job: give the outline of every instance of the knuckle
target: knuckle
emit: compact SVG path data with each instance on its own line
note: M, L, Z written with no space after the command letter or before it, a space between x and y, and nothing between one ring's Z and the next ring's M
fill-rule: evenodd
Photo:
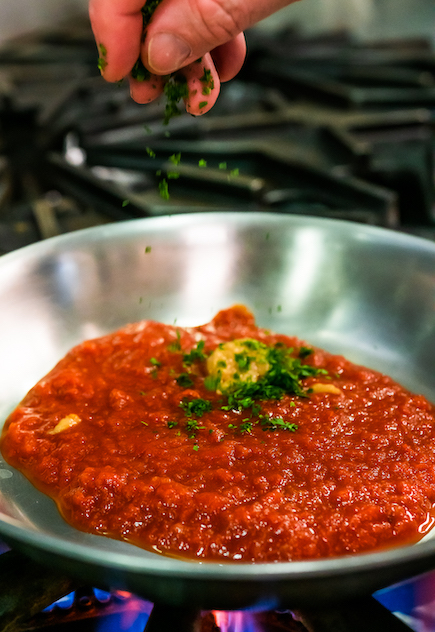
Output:
M244 28L244 24L248 21L244 11L233 2L229 2L225 0L208 0L208 2L201 3L199 10L201 24L204 31L208 33L211 41L222 44L238 35Z

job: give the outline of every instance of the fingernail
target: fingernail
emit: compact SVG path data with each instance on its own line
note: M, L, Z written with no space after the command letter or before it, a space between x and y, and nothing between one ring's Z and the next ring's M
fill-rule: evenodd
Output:
M182 67L185 62L191 54L191 50L187 43L172 34L166 33L158 33L151 38L148 47L148 66L157 74L168 74L177 70Z

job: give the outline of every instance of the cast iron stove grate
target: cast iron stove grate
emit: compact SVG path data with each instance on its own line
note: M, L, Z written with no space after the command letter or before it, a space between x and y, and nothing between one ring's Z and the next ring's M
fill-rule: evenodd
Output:
M200 119L181 114L166 127L162 125L163 104L139 106L130 100L127 87L105 84L97 74L95 46L86 18L52 33L42 33L10 43L0 51L0 254L48 237L90 226L137 217L218 210L270 211L347 219L435 237L434 178L435 56L427 43L414 40L361 46L342 33L308 40L290 31L271 37L249 34L250 55L240 78L226 85L214 111ZM11 551L0 557L1 598L0 621L3 630L97 630L103 617L116 626L130 601L115 593L97 599L95 589L77 586L73 580L59 577ZM409 629L372 598L324 611L302 612L295 617L289 612L253 613L249 626L221 628L224 632L330 631L401 630ZM178 610L156 605L148 621L146 631L217 632L220 628L217 613L200 613L188 607ZM163 200L158 193L159 179L173 168L170 156L181 152L180 178L170 181L170 200ZM75 594L67 608L58 605L42 610L73 589ZM141 603L146 620L152 604Z
M415 41L361 46L342 34L309 40L289 31L271 38L250 34L248 61L238 79L225 85L216 107L205 117L178 116L167 127L162 124L163 103L140 106L131 101L126 85L105 84L98 75L94 42L86 20L51 34L39 34L7 45L0 52L0 252L7 252L38 239L92 225L136 217L217 210L271 211L346 219L415 232L431 237L435 234L434 187L435 56L426 42ZM158 183L174 169L169 157L180 152L179 179L169 181L169 200L161 199Z

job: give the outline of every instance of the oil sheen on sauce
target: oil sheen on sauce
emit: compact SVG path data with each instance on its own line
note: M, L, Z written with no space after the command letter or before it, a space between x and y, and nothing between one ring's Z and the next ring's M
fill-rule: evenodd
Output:
M432 509L435 499L435 408L424 397L412 394L388 377L289 337L258 328L252 314L242 305L220 311L208 325L186 329L150 321L133 324L104 337L82 343L70 351L45 378L35 385L5 423L0 446L7 461L26 475L34 485L54 499L65 519L78 529L128 541L163 554L197 560L258 562L309 559L358 553L418 541L433 524Z

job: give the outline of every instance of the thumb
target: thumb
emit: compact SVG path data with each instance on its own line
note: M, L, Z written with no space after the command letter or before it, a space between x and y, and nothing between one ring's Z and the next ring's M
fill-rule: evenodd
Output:
M156 74L169 74L192 62L218 47L232 40L243 31L278 10L291 3L293 0L224 0L163 0L156 9L147 30L145 42L142 49L142 60L150 71Z

